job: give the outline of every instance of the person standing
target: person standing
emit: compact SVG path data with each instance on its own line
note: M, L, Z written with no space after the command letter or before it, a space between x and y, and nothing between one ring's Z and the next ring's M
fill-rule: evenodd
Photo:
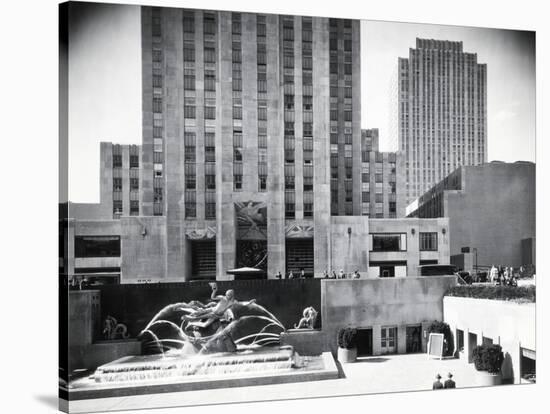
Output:
M292 270L290 270L288 276L289 279L293 279L294 277Z
M444 387L440 380L441 380L441 377L439 373L436 376L436 380L433 384L432 389L435 390L439 389L443 389Z
M300 278L303 278L301 279L305 278L305 272L304 268L301 269Z
M357 269L356 269L353 275L354 280L355 279L359 279L360 277L360 275Z
M282 275L280 271L277 271L276 276L275 275L276 279L282 279Z
M445 381L444 386L445 389L452 389L456 388L456 384L452 379L453 375L449 372L447 376L448 376L448 379Z
M345 278L345 274L343 270L344 269L340 269L339 275L339 279L343 279Z

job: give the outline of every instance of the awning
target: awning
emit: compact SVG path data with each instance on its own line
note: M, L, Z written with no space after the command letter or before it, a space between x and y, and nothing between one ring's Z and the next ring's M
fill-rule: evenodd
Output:
M522 356L526 357L530 359L536 360L536 351L530 350L525 348L521 348L521 350Z

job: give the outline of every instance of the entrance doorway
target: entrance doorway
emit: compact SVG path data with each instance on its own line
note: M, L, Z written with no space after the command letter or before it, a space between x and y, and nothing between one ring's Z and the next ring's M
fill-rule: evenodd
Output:
M381 354L393 354L397 352L397 327L381 327Z
M189 280L216 280L216 240L209 240L207 241L195 241L191 242L191 250L192 254L191 267L191 273Z
M406 326L406 353L416 353L421 352L421 325L415 326Z
M473 350L477 345L477 335L474 333L469 333L468 336L468 347L469 345L468 361L469 363L473 362Z
M357 335L356 339L357 345L357 356L359 357L372 356L373 354L372 331L372 327L367 329L357 329Z
M303 268L306 277L313 277L314 273L314 244L312 239L302 238L304 239L287 239L285 248L286 252L286 273L292 271L296 278L300 274Z

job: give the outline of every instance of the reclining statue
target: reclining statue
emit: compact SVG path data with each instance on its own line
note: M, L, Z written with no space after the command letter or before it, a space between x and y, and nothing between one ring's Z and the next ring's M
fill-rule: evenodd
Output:
M303 316L300 320L298 324L293 327L296 329L313 329L315 325L315 323L318 313L312 306L305 308L303 312Z
M189 314L182 316L182 320L188 321L186 329L195 328L206 328L216 321L224 318L224 316L231 312L231 308L235 305L247 306L255 302L255 298L249 301L241 302L235 299L234 291L231 289L226 291L225 295L217 295L217 286L215 283L211 283L212 292L210 298L214 301L202 306L196 300L193 305L185 308L179 308L185 312L189 312ZM230 317L232 320L232 313Z

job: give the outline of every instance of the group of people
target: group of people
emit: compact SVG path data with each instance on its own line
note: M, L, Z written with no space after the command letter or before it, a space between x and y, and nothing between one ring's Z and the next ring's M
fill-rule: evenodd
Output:
M361 277L360 273L357 269L352 273L345 273L342 268L338 273L334 270L330 271L330 272L326 270L322 273L324 278L333 279L357 279ZM291 269L283 278L282 274L279 270L275 275L275 279L286 279L303 278L312 277L312 274L306 274L304 269L302 267L301 272L295 275Z
M442 376L438 373L436 376L436 380L433 384L432 390L442 389L452 389L456 388L456 384L452 378L453 377L452 373L449 372L447 376L448 378L443 384L441 381Z
M492 265L492 266L489 272L489 281L494 284L502 285L517 286L517 281L516 276L512 267L498 266Z
M325 270L323 274L324 279L325 278L334 279L357 279L361 277L360 273L357 269L352 273L347 274L342 270L344 269L340 269L339 273L337 273L333 270L329 272Z
M300 271L300 273L294 274L295 273L291 270L286 274L283 276L281 272L279 271L275 274L275 278L278 279L286 279L305 278L312 277L312 275L306 273L303 267Z

